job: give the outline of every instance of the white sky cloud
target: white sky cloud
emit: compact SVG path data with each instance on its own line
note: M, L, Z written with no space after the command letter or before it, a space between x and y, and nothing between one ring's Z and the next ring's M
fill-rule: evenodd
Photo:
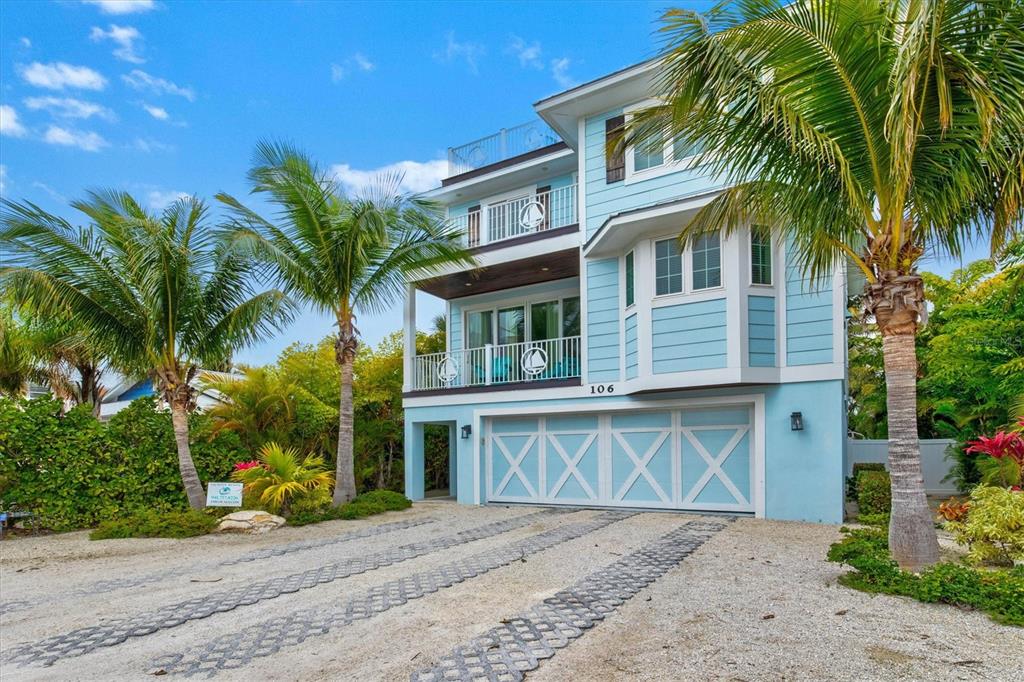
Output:
M344 79L354 71L370 72L376 69L376 65L371 60L361 53L357 53L346 59L341 63L331 63L331 77L333 82L337 83Z
M24 99L25 106L31 110L45 110L56 116L65 118L88 119L94 116L108 120L115 120L115 115L111 110L99 104L74 98L63 98L50 96L32 97Z
M153 76L139 69L134 69L128 74L122 76L123 81L132 88L141 91L147 91L158 95L169 94L183 97L191 102L195 100L195 92L189 87L179 86L165 79Z
M151 138L136 137L133 141L127 148L145 153L156 152L173 151L174 147Z
M6 188L7 174L7 166L4 164L0 164L0 192L4 192Z
M22 47L27 48L31 48L32 44L31 40L27 37L22 37L18 40Z
M445 35L446 42L444 49L434 53L435 59L445 63L450 63L456 60L461 60L465 62L470 72L474 74L478 74L478 61L486 52L485 47L481 44L468 41L460 42L455 39L454 31L448 31Z
M408 160L369 170L354 169L348 164L337 164L330 168L347 193L357 194L374 183L378 177L398 172L404 176L401 187L404 191L419 193L438 187L442 179L447 176L448 167L445 159L422 162Z
M160 120L167 120L169 116L168 112L164 108L157 106L143 103L142 106L153 118Z
M28 130L20 123L17 111L11 105L0 105L0 135L15 137L23 137Z
M68 198L50 186L40 181L34 181L31 186L39 189L46 193L50 198L59 203L64 204L68 203Z
M530 43L518 36L512 34L510 43L508 47L508 51L515 55L519 62L521 67L530 67L539 70L543 70L545 66L542 56L542 49L540 44L537 40Z
M156 4L154 0L82 0L83 4L93 5L98 7L102 13L110 15L123 15L146 12L156 8Z
M558 85L563 88L570 88L576 86L577 82L568 72L571 65L571 61L568 57L564 57L551 60L551 72L552 76Z
M142 48L143 36L135 27L126 26L122 27L111 23L106 31L99 27L92 27L90 34L90 39L95 42L109 40L116 44L113 54L118 59L132 63L139 64L146 62L139 53Z
M86 151L95 152L108 145L104 138L92 131L79 131L51 125L47 130L43 138L46 143L58 145L76 147Z
M160 211L166 208L174 202L180 199L190 197L189 193L175 190L158 190L152 190L147 193L147 202L150 209Z
M66 88L75 88L93 90L103 90L107 82L103 76L89 67L72 65L62 62L43 64L36 61L27 66L20 66L19 70L22 78L30 84L38 87L55 90L62 90Z

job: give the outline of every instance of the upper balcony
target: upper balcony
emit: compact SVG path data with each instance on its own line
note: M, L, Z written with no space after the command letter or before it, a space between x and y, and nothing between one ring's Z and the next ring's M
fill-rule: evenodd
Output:
M466 246L474 249L512 240L521 240L535 235L539 238L555 233L549 231L578 226L576 183L560 187L532 190L490 203L484 203L471 207L463 214L449 217L452 224L465 235Z
M496 133L459 146L448 148L448 177L457 176L500 163L561 142L561 138L544 122L539 119L508 128L504 128Z

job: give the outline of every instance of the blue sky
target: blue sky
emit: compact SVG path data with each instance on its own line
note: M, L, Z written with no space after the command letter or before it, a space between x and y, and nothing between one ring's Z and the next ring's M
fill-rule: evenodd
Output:
M176 2L169 0L4 0L0 23L0 189L6 198L30 200L73 219L66 202L97 186L125 189L156 210L183 193L209 198L220 190L244 197L247 190L244 177L255 141L264 137L290 140L336 171L342 181L354 189L382 169L401 168L410 190L434 187L445 172L445 149L534 117L531 104L540 98L652 56L656 52L655 21L668 2L628 2L478 2L348 3L289 0L252 2ZM242 362L267 362L292 341L315 341L331 331L328 319L307 312L281 335L237 356ZM402 326L400 305L388 314L359 320L365 340L372 343ZM440 308L421 304L421 325ZM678 3L699 9L708 3Z

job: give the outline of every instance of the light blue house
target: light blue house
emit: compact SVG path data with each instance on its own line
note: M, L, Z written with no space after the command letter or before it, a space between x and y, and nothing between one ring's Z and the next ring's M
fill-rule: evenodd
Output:
M648 61L535 103L540 119L449 150L450 176L430 195L446 206L451 220L462 226L481 266L409 283L405 312L406 493L413 500L424 495L424 425L449 425L451 437L451 488L460 503L511 502L745 513L767 518L833 522L842 521L845 426L845 280L842 266L826 284L810 287L785 246L754 226L729 236L709 235L680 250L678 231L723 185L691 165L692 144L666 142L665 147L614 154L605 141L648 99L654 65ZM441 297L447 304L447 350L441 354L415 355L416 289Z

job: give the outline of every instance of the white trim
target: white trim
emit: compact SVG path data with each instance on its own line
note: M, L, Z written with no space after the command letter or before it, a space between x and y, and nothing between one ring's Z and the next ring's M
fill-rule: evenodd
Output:
M457 183L439 187L428 191L424 196L434 199L443 200L447 203L468 203L474 200L468 199L464 202L454 200L456 193L461 192L471 195L473 186L499 179L509 174L531 170L535 168L539 170L541 166L548 165L576 153L572 148L558 150L546 155L524 161L513 166L500 168L483 175L470 178Z
M769 249L770 267L772 278L770 283L757 283L753 282L753 263L752 261L753 249L754 224L749 224L746 229L747 235L746 245L747 245L747 266L748 273L747 284L750 288L768 291L774 289L778 276L776 253L778 246L778 240L775 234L769 231Z
M416 289L414 285L407 283L403 311L403 391L409 391L413 385L414 360L416 353ZM449 336L450 327L446 327L446 343Z
M675 158L674 140L666 139L663 143L662 155L663 159L662 163L639 171L635 170L635 145L629 145L624 151L624 185L628 185L641 182L677 172L696 169L694 162L700 155L695 154L679 159ZM632 119L634 112L661 104L657 99L648 99L623 107L623 114L627 123Z
M737 367L741 368L749 366L749 354L748 305L746 288L742 286L742 267L724 268L727 261L742 262L744 255L742 231L733 233L729 239L723 240L721 231L719 236L720 281L725 290L726 306L726 363L728 367ZM702 293L708 290L698 290Z

